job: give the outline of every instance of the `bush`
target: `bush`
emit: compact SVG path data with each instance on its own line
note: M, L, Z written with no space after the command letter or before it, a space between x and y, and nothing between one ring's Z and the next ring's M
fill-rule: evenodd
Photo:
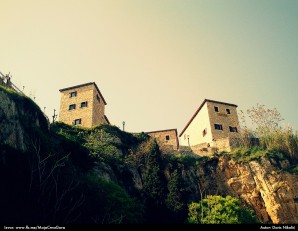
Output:
M83 211L87 212L82 216L86 216L83 220L88 223L109 224L134 223L140 223L142 220L143 211L143 207L140 202L133 198L129 196L125 190L117 184L111 181L107 181L100 178L93 174L86 175L86 177L83 185L85 193L85 200Z
M193 202L189 206L189 212L188 223L195 224L249 224L258 223L258 222L252 210L246 207L241 206L239 199L234 198L230 196L225 197L217 196L212 196L208 195L207 198L203 199L198 203Z

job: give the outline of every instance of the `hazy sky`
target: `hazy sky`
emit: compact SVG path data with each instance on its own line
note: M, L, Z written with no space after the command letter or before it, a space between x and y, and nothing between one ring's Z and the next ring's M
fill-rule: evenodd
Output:
M245 110L259 103L279 110L287 123L298 129L298 1L292 0L111 0L0 0L0 71L4 74L11 73L13 82L28 94L34 95L39 106L51 117L54 108L59 110L60 96L59 89L88 82L96 82L107 102L106 114L112 124L122 127L122 121L126 121L126 131L136 132L175 128L180 132L205 98L237 104L239 110Z

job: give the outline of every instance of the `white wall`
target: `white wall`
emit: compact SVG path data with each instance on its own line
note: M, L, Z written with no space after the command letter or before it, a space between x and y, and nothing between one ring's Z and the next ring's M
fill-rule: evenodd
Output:
M196 116L188 127L184 132L180 138L180 145L185 146L191 145L196 145L204 142L208 143L212 141L212 136L208 112L207 103L204 104L204 105ZM203 138L203 130L207 128L207 133ZM188 141L187 136L189 136L189 143L188 145Z

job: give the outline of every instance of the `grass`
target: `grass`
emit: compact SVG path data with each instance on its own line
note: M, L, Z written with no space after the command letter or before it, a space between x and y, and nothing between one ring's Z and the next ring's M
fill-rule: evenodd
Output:
M177 162L188 166L192 166L200 163L208 161L211 158L208 156L199 156L195 154L186 154L174 153L170 153L172 154L163 155L163 157L167 159L170 162Z
M259 146L256 146L252 147L241 147L233 149L228 155L234 160L240 163L247 163L251 161L258 161L263 157L265 157L273 160L277 162L284 160L289 160L289 158L288 154L283 151L276 149L264 149L263 147Z
M261 147L257 147L257 146L255 147L240 147L235 149L230 152L230 157L236 161L241 163L245 163L249 162L253 160L258 160L262 157L265 156L265 149L264 151Z

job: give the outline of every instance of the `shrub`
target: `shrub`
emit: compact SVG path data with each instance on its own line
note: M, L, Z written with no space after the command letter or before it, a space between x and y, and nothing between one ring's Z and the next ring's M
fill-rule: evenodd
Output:
M189 212L188 223L195 224L249 224L258 223L258 222L252 210L246 207L241 206L239 199L234 198L230 196L225 197L217 196L212 196L208 195L207 198L203 199L198 203L193 202L189 206Z
M93 174L90 174L86 176L84 184L85 191L86 203L84 204L86 211L88 211L87 217L84 219L91 219L93 223L108 224L133 223L140 223L142 220L143 211L143 207L140 202L133 198L129 196L125 190L117 184L111 181L107 181L100 178Z

